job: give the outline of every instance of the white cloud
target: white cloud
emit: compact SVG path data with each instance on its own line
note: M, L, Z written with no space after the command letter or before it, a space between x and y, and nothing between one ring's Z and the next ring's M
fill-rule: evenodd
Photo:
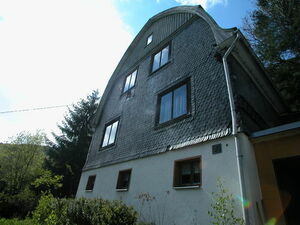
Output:
M227 4L227 0L174 0L177 2L183 5L200 5L205 9L207 9L213 7L218 4L228 5Z
M122 55L132 40L132 36L126 26L122 21L111 0L0 0L0 59L1 63L0 72L0 111L75 103L93 90L98 88L101 93ZM23 130L43 129L47 132L56 131L56 123L62 121L63 109L50 110L9 114L0 114L0 142Z

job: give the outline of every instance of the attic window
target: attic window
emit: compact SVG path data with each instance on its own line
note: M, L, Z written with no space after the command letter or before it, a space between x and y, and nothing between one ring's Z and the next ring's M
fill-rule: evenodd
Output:
M88 179L86 187L86 191L92 191L93 189L96 177L96 175L92 175L94 176L89 176Z
M137 73L137 70L135 70L135 71L128 75L125 80L123 89L123 93L124 93L129 90L135 86L136 77Z
M153 38L153 34L150 34L147 39L147 43L146 44L147 46L152 42Z
M117 184L117 185L116 189L120 191L122 190L123 191L127 191L129 187L131 174L131 169L129 169L127 170L119 171L118 179Z
M106 125L105 130L105 131L102 143L102 147L105 147L113 145L115 142L118 126L119 122L118 120L114 120Z
M183 187L190 186L188 187L200 186L201 184L201 159L199 155L198 157L186 159L175 161L174 168L174 177L173 186L176 187Z

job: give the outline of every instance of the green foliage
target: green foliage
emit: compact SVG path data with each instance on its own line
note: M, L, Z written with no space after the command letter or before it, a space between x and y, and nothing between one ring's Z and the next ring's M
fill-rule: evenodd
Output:
M0 218L0 224L3 225L34 225L34 221L33 220L28 218L24 220L20 220L15 218L13 219L8 219Z
M54 198L53 195L49 194L44 194L46 195L42 195L37 206L32 215L33 220L36 224L47 225L53 225L66 224L68 223L63 223L66 219L66 205L64 204L59 204L57 199ZM59 219L64 220L60 222L59 224Z
M211 218L211 223L214 225L243 225L245 224L243 219L239 217L236 216L235 202L233 196L225 189L223 184L221 180L219 179L218 178L217 184L218 190L219 188L218 192L212 193L213 198L213 202L211 205L211 210L208 211L208 213Z
M2 188L0 191L5 193L9 195L14 195L19 193L31 183L35 178L41 174L42 170L42 165L45 157L44 150L42 144L44 139L44 135L38 132L36 134L32 134L23 132L16 135L18 136L12 138L10 144L6 144L1 151L2 153L0 159L0 181L2 184Z
M43 164L45 156L43 144L45 136L39 132L32 134L23 132L12 138L9 144L1 145L0 164L0 216L5 217L11 217L13 216L24 217L34 208L38 198L31 188L31 183L43 173L42 163Z
M54 173L63 176L63 181L62 179L63 186L60 192L60 196L66 197L71 197L75 196L80 178L81 172L85 162L89 146L93 132L89 125L97 108L97 104L99 99L97 90L95 91L85 99L80 100L77 104L68 109L68 113L64 118L59 128L62 134L57 135L53 133L56 142L49 141L50 148L47 152L48 156L46 162L47 167Z
M244 29L251 44L258 55L265 65L269 74L283 96L294 111L300 110L300 0L256 0L256 8L245 21L243 29Z
M39 205L33 213L33 218L35 222L42 225L50 225L54 224L61 225L75 224L80 225L95 225L93 224L102 225L135 225L137 218L137 214L132 208L125 205L118 201L110 201L99 199L57 199L50 195L45 195L40 198Z
M8 144L1 145L0 152L0 216L8 218L11 217L25 217L34 209L42 192L53 192L61 186L60 181L62 177L53 174L42 167L46 156L45 151L46 147L43 146L45 138L44 134L39 132L33 134L22 132L15 137L11 138L11 142Z
M47 170L44 170L42 175L33 181L31 184L36 193L49 192L54 192L60 188L62 187L62 186L61 182L63 177L59 175L54 175L51 171Z

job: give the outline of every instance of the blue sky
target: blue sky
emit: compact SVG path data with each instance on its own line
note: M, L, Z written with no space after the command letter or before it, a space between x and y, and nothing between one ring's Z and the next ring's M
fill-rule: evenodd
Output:
M123 21L131 27L135 36L149 18L158 13L169 8L181 5L182 4L178 2L189 3L202 3L202 5L206 10L216 21L221 27L226 28L236 27L240 28L242 25L242 21L245 16L253 9L253 2L250 0L209 0L205 1L203 0L199 1L191 0L177 0L179 1L171 0L146 0L120 0L115 2L116 7L121 14Z
M135 36L150 17L166 9L184 4L201 4L211 15L221 27L228 28L242 25L242 19L252 7L251 1L242 0L95 0L0 0L0 112L6 111L46 107L61 105L69 105L77 102L95 89L99 89L100 93L104 91L106 84L123 54ZM44 110L38 110L15 113L0 113L0 142L8 142L8 137L13 136L22 131L34 132L38 129L42 130L51 138L50 132L58 132L57 126L62 120L67 108L56 108Z

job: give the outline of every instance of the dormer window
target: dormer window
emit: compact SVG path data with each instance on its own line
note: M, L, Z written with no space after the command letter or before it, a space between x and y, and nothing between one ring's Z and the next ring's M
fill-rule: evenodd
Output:
M127 92L129 90L135 86L136 77L137 73L137 70L136 70L130 74L126 77L123 89L123 93Z
M118 128L119 120L115 120L109 123L105 126L105 131L101 147L107 147L113 145L115 142L116 137Z
M152 71L150 72L153 72L157 70L169 62L170 58L170 44L169 44L166 46L161 50L155 54L153 55L152 60Z
M153 38L153 34L150 34L147 39L147 43L146 44L147 46L152 42Z

